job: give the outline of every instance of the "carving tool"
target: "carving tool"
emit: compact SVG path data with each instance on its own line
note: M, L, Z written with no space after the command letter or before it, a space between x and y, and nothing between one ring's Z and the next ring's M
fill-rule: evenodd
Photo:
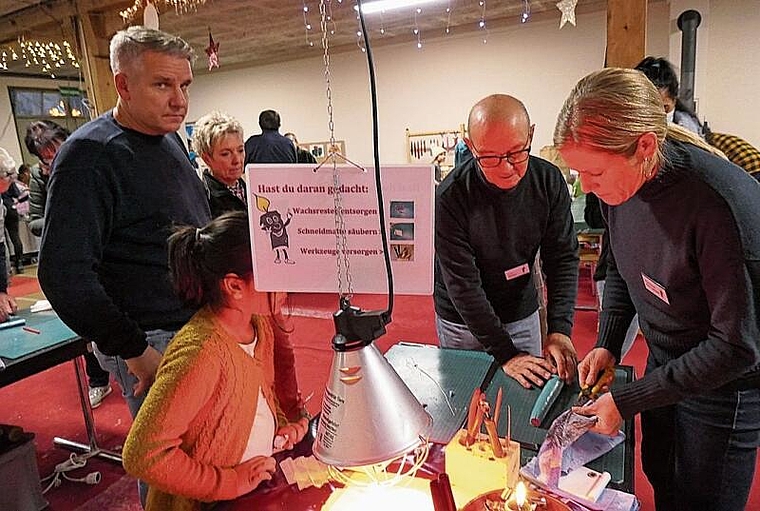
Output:
M547 380L533 406L530 416L530 422L532 426L539 427L564 387L564 383L556 374Z
M490 405L483 394L480 403L480 409L483 421L491 447L496 458L503 458L505 455L498 434L495 424L490 412Z
M477 430L475 430L475 423L479 412L480 389L476 388L473 393L471 399L468 410L466 429L467 433L465 436L460 438L460 442L464 445L469 446L473 444L475 440L475 435L477 434Z
M609 366L599 373L596 382L592 385L583 385L578 396L577 404L580 406L587 404L591 401L593 401L611 385L615 378L615 370L614 366Z
M493 418L494 423L498 432L498 427L501 409L503 397L503 388L499 387L496 400L495 406L495 410Z
M5 329L20 326L26 325L26 320L23 318L13 316L9 316L7 320L1 323L0 324L0 329Z

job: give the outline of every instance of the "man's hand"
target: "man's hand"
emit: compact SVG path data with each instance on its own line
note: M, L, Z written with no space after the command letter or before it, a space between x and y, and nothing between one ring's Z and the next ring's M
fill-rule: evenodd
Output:
M623 424L623 420L611 394L607 393L587 405L582 407L573 407L572 411L580 415L597 417L597 422L590 430L604 435L613 436L617 434Z
M129 373L136 377L138 381L133 388L133 392L135 396L139 396L147 392L155 378L158 367L162 357L161 353L151 346L148 346L140 356L125 360Z
M544 383L556 370L547 360L524 353L519 353L504 364L502 368L506 374L516 380L524 387L528 389L532 388L532 384L541 387Z
M237 477L237 488L238 496L248 493L258 487L264 481L271 480L272 476L276 468L276 463L273 457L257 456L234 467Z
M575 379L577 363L577 353L569 337L560 333L551 333L548 336L544 345L543 352L544 358L553 364L559 377L570 385Z
M596 382L600 372L606 368L615 364L616 360L609 350L605 348L595 348L588 353L578 366L579 384L581 387L588 386L593 386Z
M8 320L9 315L14 314L18 309L17 304L14 298L6 293L0 293L0 322Z

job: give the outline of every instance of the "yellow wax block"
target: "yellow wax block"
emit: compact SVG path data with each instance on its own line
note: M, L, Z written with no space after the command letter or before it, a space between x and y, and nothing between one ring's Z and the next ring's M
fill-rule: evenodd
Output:
M496 458L486 435L480 434L474 444L468 447L461 444L460 439L466 435L466 430L460 430L445 448L445 468L452 486L473 498L487 492L507 487L514 488L518 480L520 465L520 447L517 442L500 439L505 454L504 458Z

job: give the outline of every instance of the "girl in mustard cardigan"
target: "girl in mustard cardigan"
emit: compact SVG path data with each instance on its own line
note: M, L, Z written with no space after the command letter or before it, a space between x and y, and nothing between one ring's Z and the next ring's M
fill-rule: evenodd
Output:
M245 212L223 214L201 229L182 227L169 238L169 261L172 277L179 296L189 304L201 308L176 335L165 352L154 383L130 431L123 450L123 463L127 472L149 483L146 511L179 511L204 509L203 503L232 499L249 492L271 477L276 467L272 455L275 436L286 450L303 438L307 429L307 418L289 424L276 401L274 385L273 333L266 315L270 314L268 295L254 290L249 229Z

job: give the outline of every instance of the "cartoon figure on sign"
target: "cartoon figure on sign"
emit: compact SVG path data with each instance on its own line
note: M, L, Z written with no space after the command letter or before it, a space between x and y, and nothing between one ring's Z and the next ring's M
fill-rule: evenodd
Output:
M278 265L282 260L286 264L295 264L295 261L289 259L288 253L289 243L287 228L294 214L288 209L285 222L280 214L277 210L270 210L270 202L267 198L256 195L256 203L257 209L263 213L260 218L260 225L263 230L269 233L272 250L275 252L276 257L274 261Z

